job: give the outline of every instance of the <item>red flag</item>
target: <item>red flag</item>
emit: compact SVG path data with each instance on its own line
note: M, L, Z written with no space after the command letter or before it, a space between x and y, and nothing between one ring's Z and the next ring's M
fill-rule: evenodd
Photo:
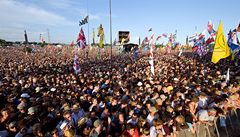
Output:
M84 49L86 46L86 44L87 46L85 37L82 27L79 33L78 39L77 40L77 44L80 48Z
M152 34L149 41L149 42L152 46L154 42L154 34Z
M163 36L159 35L156 40L158 41L158 40Z
M237 32L240 32L240 22L237 28Z
M214 38L213 37L209 37L211 38L208 38L205 44L208 45L213 42L214 42Z
M172 43L173 41L172 33L171 33L169 38L169 42Z
M72 41L70 45L72 48L74 45L74 41Z

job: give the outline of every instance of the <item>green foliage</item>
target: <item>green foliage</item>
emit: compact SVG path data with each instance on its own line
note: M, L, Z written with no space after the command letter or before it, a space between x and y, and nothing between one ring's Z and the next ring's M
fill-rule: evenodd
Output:
M0 39L0 46L5 46L6 45L6 41L2 39Z

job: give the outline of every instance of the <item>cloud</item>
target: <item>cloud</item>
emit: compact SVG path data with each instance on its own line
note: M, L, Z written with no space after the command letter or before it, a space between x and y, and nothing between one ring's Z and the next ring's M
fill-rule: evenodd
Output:
M3 21L3 23L9 23L13 22L17 23L26 24L32 23L30 24L46 25L50 25L54 26L59 25L72 25L72 22L69 21L65 18L61 16L54 13L52 13L40 8L27 5L16 1L8 0L1 0L0 3L0 17Z
M23 40L23 32L25 29L29 30L29 34L33 37L32 40L38 40L39 38L40 30L53 27L67 27L72 26L75 24L64 17L49 11L45 10L42 8L31 5L26 3L22 3L17 1L11 0L0 0L0 16L1 20L0 25L0 38L13 41L18 40Z

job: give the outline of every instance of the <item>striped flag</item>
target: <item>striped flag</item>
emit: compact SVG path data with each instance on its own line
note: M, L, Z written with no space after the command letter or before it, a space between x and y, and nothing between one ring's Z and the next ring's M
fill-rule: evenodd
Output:
M207 27L207 29L209 33L211 36L211 37L215 37L216 36L216 32L213 28L213 25L211 21L209 21Z
M75 72L75 74L78 74L81 70L78 57L77 54L75 54L73 66L73 68Z
M80 32L79 33L78 40L77 38L77 43L78 47L84 49L86 46L86 41L83 29L81 28Z

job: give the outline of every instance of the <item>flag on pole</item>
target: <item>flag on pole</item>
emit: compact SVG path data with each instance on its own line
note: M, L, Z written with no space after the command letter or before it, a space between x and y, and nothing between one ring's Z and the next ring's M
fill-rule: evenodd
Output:
M171 32L169 39L169 42L172 43L173 41L173 37Z
M167 33L165 33L161 35L164 36L166 39L168 37Z
M100 37L99 46L99 48L103 48L104 32L102 25L101 23L98 29L98 37Z
M156 40L157 41L163 36L159 35Z
M75 74L78 74L81 70L78 57L77 54L75 54L73 66L73 68L75 72Z
M73 40L70 45L72 48L74 45L74 40Z
M222 22L221 20L218 28L218 29L216 38L213 52L211 61L216 64L219 60L227 57L230 55L230 50L227 43L226 38L225 39L222 26Z
M79 48L84 49L85 48L87 44L86 45L86 41L83 29L81 28L80 32L79 33L78 39L77 40L77 44Z
M149 43L152 45L154 45L154 34L152 34L149 40Z
M240 22L237 28L237 32L240 32Z
M95 33L93 28L92 37L93 42L91 43L95 44Z
M121 45L123 45L126 39L124 38L122 38L121 43Z
M130 41L130 34L129 32L127 39L127 41Z
M87 15L83 20L79 21L79 26L83 25L87 23L88 23L88 21L89 17Z
M216 36L216 32L213 28L213 25L211 21L212 20L208 21L207 30L211 36L211 37L215 37Z

